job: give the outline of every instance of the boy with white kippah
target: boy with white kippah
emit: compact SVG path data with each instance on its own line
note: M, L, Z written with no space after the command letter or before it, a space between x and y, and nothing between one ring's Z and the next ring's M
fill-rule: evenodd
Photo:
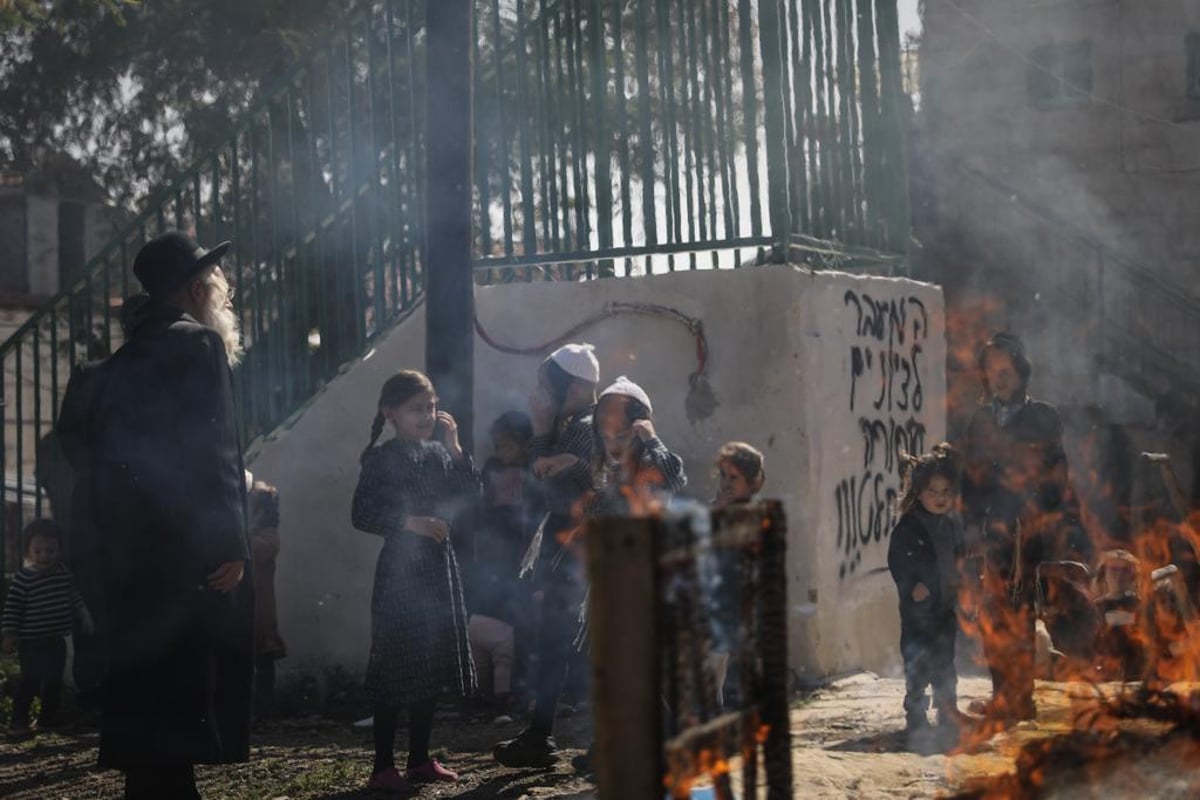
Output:
M530 445L533 473L544 485L548 512L532 542L522 565L522 573L533 570L534 597L541 605L542 613L535 709L529 727L515 738L498 744L493 751L497 762L515 768L544 768L553 765L559 755L552 734L554 715L568 674L571 651L584 592L582 567L569 544L580 524L584 500L592 488L592 470L595 457L592 421L600 372L593 345L573 342L557 349L539 366L537 387L530 399L530 415L535 433Z
M588 507L588 516L618 516L630 513L632 503L645 503L659 496L677 493L686 488L687 480L682 459L668 449L659 437L653 423L653 408L648 395L641 387L625 376L619 376L616 381L600 393L594 416L595 449L598 455L594 484L598 490Z

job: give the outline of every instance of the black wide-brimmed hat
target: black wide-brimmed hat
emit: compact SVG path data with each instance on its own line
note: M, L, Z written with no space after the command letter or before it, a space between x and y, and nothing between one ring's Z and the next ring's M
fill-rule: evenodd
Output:
M145 244L134 259L134 273L151 299L158 301L168 298L203 269L217 263L230 248L231 242L225 241L208 250L201 247L184 233L177 231L168 231Z

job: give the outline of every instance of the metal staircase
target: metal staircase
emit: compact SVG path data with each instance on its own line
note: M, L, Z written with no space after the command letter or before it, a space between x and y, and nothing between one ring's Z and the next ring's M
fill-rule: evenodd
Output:
M822 267L903 270L909 229L896 0L701 0L476 0L474 192L477 282L588 278L683 269L731 268L758 261L791 258ZM215 150L201 156L161 191L51 300L0 346L0 397L7 409L0 451L6 474L6 513L0 520L4 541L46 502L33 477L37 444L51 429L73 365L119 347L118 310L123 299L137 290L131 263L142 243L168 227L189 231L202 243L235 242L225 265L235 284L247 356L235 375L244 437L249 443L281 425L422 298L426 270L423 216L431 179L425 173L424 110L432 79L425 74L424 0L365 0L311 44L307 54L267 89ZM0 571L20 562L9 551Z

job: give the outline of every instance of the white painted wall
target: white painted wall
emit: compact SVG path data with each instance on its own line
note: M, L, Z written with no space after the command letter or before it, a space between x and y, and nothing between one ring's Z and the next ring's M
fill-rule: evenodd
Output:
M710 346L709 378L721 404L710 418L690 424L683 408L696 358L693 337L682 325L655 317L621 317L605 320L578 337L598 346L604 380L623 373L641 383L652 396L661 437L686 460L694 497L712 496L711 458L722 442L739 437L764 449L769 473L765 495L783 499L789 516L790 651L793 668L808 679L860 667L898 669L898 622L894 590L887 572L869 574L886 562L886 525L861 532L853 524L854 507L865 525L897 480L888 470L886 446L879 442L865 465L861 417L907 423L911 416L926 428L925 447L944 436L944 331L940 288L907 281L773 267L579 283L537 283L480 288L477 293L478 316L489 334L505 345L528 346L549 340L615 301L662 304L703 320ZM360 671L368 651L370 587L379 540L350 528L349 507L380 385L396 369L422 366L425 318L421 309L383 339L375 351L331 383L290 429L262 447L251 469L281 489L284 541L277 574L281 627L293 656L285 665L296 668L335 663ZM505 356L476 341L476 429L484 435L492 419L504 410L524 407L540 358ZM881 340L866 331L867 299L894 303L904 322L882 319ZM891 404L873 405L881 385L880 353L896 365ZM864 473L871 489L839 514L842 481L861 483ZM902 385L915 360L923 400L920 410L910 407L917 377L908 377L909 409L899 408ZM851 370L855 347L872 352L870 363L856 379ZM914 337L915 297L926 307L922 331ZM490 445L481 439L475 453L485 457Z

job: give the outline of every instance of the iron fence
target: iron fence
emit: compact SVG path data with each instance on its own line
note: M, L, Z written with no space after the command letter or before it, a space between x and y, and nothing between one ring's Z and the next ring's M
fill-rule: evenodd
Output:
M423 132L418 110L424 107L423 3L416 0L384 0L363 4L332 28L301 62L268 89L216 150L205 155L154 197L65 288L0 346L0 398L7 408L0 453L7 474L6 499L11 512L0 518L8 556L1 565L9 571L21 562L13 538L27 520L54 505L62 457L50 434L67 381L76 364L106 356L123 341L118 319L122 300L140 289L131 267L141 245L169 227L187 231L207 245L230 238L235 245L226 260L247 353L235 376L243 439L248 442L278 427L375 336L419 299L423 284Z
M892 271L902 264L908 232L898 31L893 0L476 0L475 205L478 280L575 279L666 270L733 267L792 255L818 266ZM424 0L364 0L317 41L303 59L269 88L217 149L201 157L152 199L73 280L0 346L0 398L6 407L0 457L5 466L8 513L0 516L4 540L54 502L56 456L50 434L70 371L81 362L103 357L120 344L119 305L138 288L130 270L139 246L165 228L183 228L204 244L233 239L228 265L247 352L235 378L244 441L256 440L287 421L375 336L416 305L424 288L424 122ZM18 563L10 552L0 572Z
M782 247L856 263L893 264L905 253L910 220L902 143L905 110L895 0L629 0L483 0L476 16L476 197L478 266L490 280L537 276L575 278L658 271L739 266L745 261L782 257Z

